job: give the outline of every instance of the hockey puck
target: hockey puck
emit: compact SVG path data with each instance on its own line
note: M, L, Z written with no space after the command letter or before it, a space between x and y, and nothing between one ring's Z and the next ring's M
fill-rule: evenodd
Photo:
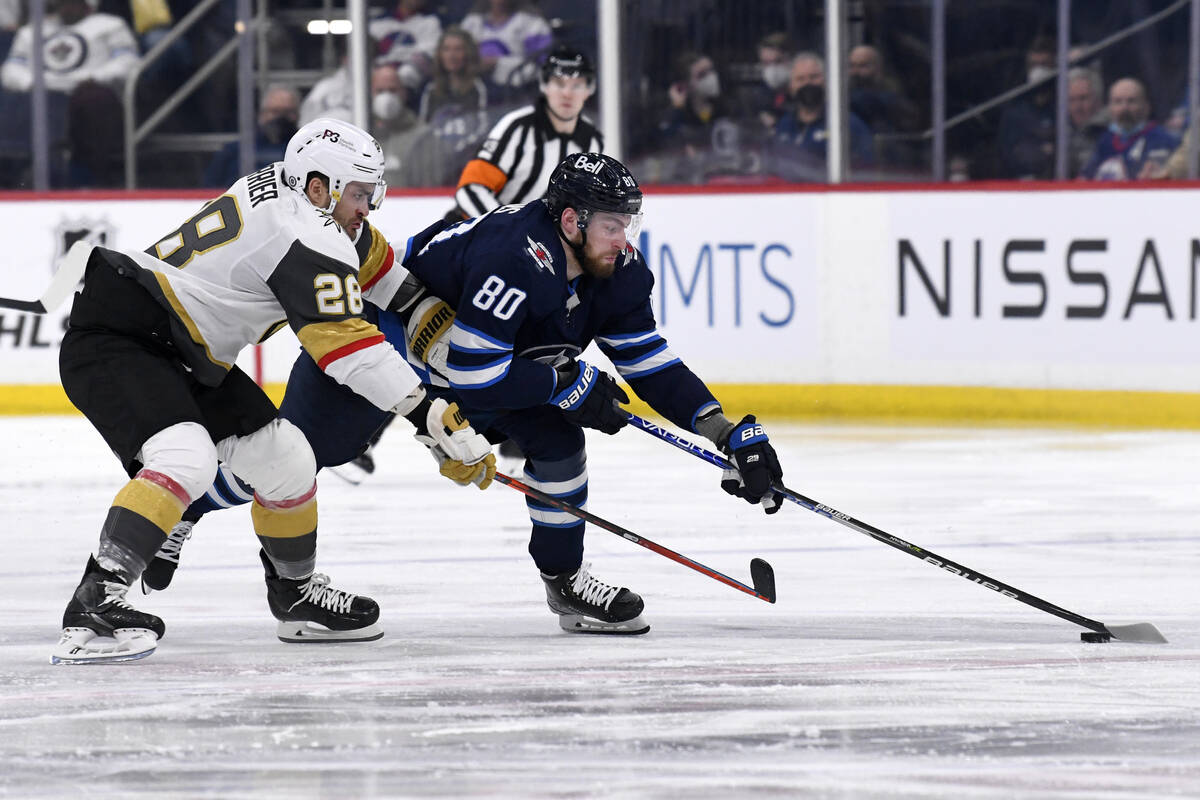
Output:
M1111 635L1104 632L1099 632L1087 631L1080 634L1080 638L1082 642L1091 643L1108 643L1111 639Z

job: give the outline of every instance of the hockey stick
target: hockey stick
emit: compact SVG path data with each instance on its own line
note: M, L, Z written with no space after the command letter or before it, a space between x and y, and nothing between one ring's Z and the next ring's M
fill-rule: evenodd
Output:
M47 288L38 300L29 301L0 297L0 308L7 308L39 314L45 314L58 308L74 291L76 286L83 275L90 255L94 245L81 240L76 242L69 250Z
M770 603L776 603L775 583L773 569L764 559L754 558L751 562L752 587L606 520L502 473L496 472L496 480L521 492L541 503L565 512L579 519L586 521L725 584Z
M780 485L775 488L786 498L807 509L928 563L1006 596L1095 632L1094 634L1081 633L1082 641L1101 642L1114 638L1122 641L1142 643L1163 643L1167 641L1154 625L1145 622L1126 625L1108 625L1074 613L929 551ZM645 419L629 413L629 418L633 426L723 469L734 468L728 460L680 437Z

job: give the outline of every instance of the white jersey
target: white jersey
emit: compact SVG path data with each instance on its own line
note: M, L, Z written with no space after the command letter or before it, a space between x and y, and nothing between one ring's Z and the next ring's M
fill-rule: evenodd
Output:
M353 86L348 67L344 65L316 83L302 101L299 113L299 125L303 126L320 117L330 117L349 122L353 122L353 116L348 104L353 95Z
M125 78L138 64L138 51L133 32L120 17L104 13L92 13L71 25L64 25L57 15L46 16L43 30L43 53L46 88L53 91L69 92L85 80L92 80L109 86L119 93L123 92ZM31 25L24 25L17 33L7 58L0 70L0 81L9 91L28 92L32 86L33 38Z
M326 374L387 411L419 385L416 375L376 327L363 317L363 298L385 309L395 299L407 274L380 233L365 223L354 243L334 221L281 181L282 163L276 163L237 181L230 189L143 252L126 253L140 267L138 279L171 313L177 347L200 382L218 384L246 346L263 340L287 323L307 352Z
M383 16L370 21L368 25L368 31L372 39L378 43L379 54L375 63L396 64L407 64L422 56L432 60L442 31L441 23L437 15L417 13L402 20L393 15Z
M489 79L495 84L501 86L518 86L530 83L537 78L536 56L548 48L552 42L552 32L545 18L537 14L524 11L516 11L499 25L491 23L485 14L478 12L469 13L462 20L461 27L471 35L478 46L481 57L497 59Z

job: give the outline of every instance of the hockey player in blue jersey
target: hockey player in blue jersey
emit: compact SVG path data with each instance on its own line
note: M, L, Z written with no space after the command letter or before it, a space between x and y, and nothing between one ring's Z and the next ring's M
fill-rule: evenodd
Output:
M501 207L484 216L452 225L439 222L411 239L403 263L437 297L454 306L455 318L445 335L430 347L411 332L431 329L427 321L445 312L434 297L407 325L409 359L422 375L429 393L455 399L475 429L495 440L511 438L526 455L525 480L532 486L580 507L588 500L584 426L613 435L628 422L620 404L629 398L614 378L578 357L594 340L635 392L675 425L704 435L729 454L738 469L722 481L726 490L775 512L783 499L770 488L783 478L777 457L761 425L750 414L737 423L727 419L707 386L675 355L657 329L650 298L654 277L633 244L641 218L642 191L622 163L599 153L569 155L552 174L545 199L522 206ZM533 534L528 547L545 583L549 605L569 632L644 633L643 601L635 592L598 581L583 562L584 522L528 499ZM386 311L380 315L380 327L393 342L404 334L399 317Z
M524 482L572 504L584 506L588 496L584 426L614 435L628 422L620 404L629 398L613 377L578 358L594 340L635 392L672 423L711 439L738 468L722 477L722 489L775 512L783 498L771 488L782 481L782 470L764 429L751 414L736 422L727 419L709 389L670 349L657 329L650 300L653 276L632 244L641 218L642 193L635 179L619 161L593 152L568 156L552 174L546 198L521 206L504 206L477 218L452 224L441 221L410 239L402 264L430 290L411 315L380 311L377 324L394 346L404 349L431 396L456 401L474 428L494 442L512 438L526 455ZM642 599L631 590L606 584L592 575L583 560L584 522L527 499L532 528L529 550L544 582L549 605L566 631L615 634L646 633ZM320 465L348 462L388 416L328 379L311 360L301 354L290 375L280 414L305 432Z

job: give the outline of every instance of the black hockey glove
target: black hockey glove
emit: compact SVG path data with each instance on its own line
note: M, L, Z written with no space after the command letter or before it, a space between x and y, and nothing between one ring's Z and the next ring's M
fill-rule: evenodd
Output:
M556 368L557 378L555 393L550 402L560 408L567 419L580 426L597 429L607 434L614 434L629 422L619 403L629 403L629 397L611 376L586 362L571 360Z
M777 512L782 504L783 496L771 487L782 482L782 471L776 454L761 424L757 423L754 415L747 415L737 423L719 446L736 468L725 470L721 482L722 489L732 495L740 497L753 504L761 504L768 515Z

